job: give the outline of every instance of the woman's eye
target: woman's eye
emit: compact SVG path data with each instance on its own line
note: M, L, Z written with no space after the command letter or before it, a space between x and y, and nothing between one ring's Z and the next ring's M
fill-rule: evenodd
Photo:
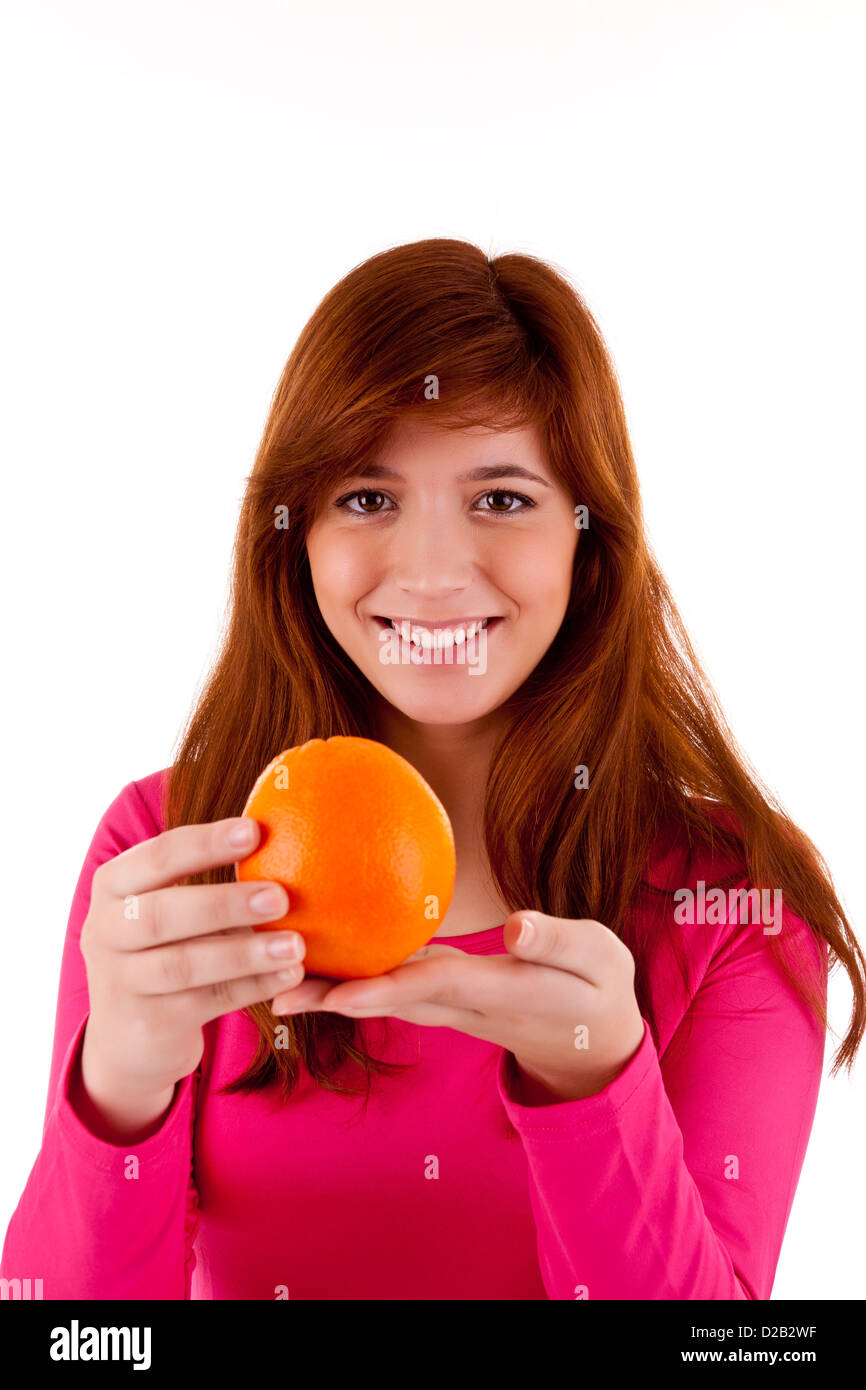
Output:
M345 508L356 515L377 515L381 509L377 508L373 509L363 506L359 509L347 507L347 503L356 498L373 499L377 499L381 500L385 498L385 494L369 490L359 490L345 496L334 504L338 507Z
M508 507L505 511L495 507L491 509L492 514L507 515L511 514L515 511L527 510L536 505L532 499L523 494L501 490L492 490L484 494L484 500L491 498L505 498L511 501L518 500L522 505L517 508Z

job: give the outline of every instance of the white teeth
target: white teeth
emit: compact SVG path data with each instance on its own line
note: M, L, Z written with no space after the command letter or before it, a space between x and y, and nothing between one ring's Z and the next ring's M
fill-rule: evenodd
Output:
M412 626L410 621L405 619L398 625L394 619L389 620L391 627L401 635L404 641L410 641L416 646L426 650L447 649L455 645L460 645L474 637L482 628L486 628L489 618L478 621L474 621L465 626L461 625L453 628L432 629L421 626Z

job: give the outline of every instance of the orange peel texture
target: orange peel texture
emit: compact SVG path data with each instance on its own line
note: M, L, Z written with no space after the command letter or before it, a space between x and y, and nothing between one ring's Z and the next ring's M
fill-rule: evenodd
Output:
M255 782L243 811L263 827L258 847L234 867L239 881L272 880L281 883L288 893L290 909L282 918L260 924L255 930L296 930L306 939L305 972L339 979L366 978L390 971L434 936L447 912L454 889L457 856L448 813L424 778L408 761L382 743L365 738L336 736L314 739L284 751L271 761Z

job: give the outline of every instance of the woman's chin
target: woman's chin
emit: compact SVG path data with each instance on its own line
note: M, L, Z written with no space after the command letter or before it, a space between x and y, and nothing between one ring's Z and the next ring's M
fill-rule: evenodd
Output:
M501 701L491 699L489 690L482 692L468 691L462 692L454 688L438 691L428 690L415 692L397 688L388 689L378 685L377 689L384 700L407 718L415 722L433 725L457 725L469 723L485 716L498 706Z

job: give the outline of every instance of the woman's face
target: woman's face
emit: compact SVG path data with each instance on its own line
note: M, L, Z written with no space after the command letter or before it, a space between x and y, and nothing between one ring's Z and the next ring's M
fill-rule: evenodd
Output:
M577 537L573 501L549 470L536 430L456 430L399 420L372 470L345 480L330 496L308 532L307 545L314 589L323 618L338 643L384 699L413 721L429 724L463 724L485 716L508 700L535 668L558 631L567 606ZM473 629L472 622L489 619L486 629Z

